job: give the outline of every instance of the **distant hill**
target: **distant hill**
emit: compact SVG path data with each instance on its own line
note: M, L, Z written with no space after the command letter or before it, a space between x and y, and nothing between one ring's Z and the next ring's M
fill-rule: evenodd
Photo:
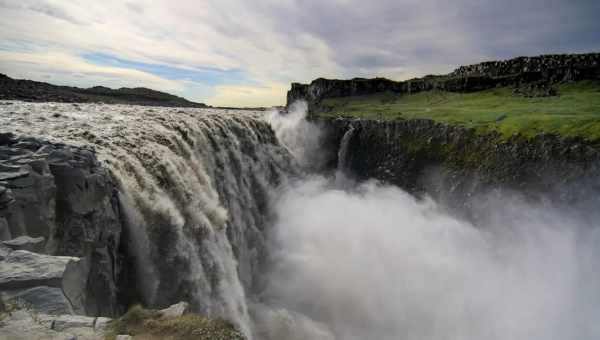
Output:
M158 91L142 87L136 88L123 88L115 89L99 86L88 88L83 88L53 85L48 83L28 80L21 80L13 79L3 74L0 74L0 100L17 100L37 102L52 102L85 103L98 102L114 104L124 104L154 106L179 107L193 107L200 108L209 107L208 105L189 101L184 98Z

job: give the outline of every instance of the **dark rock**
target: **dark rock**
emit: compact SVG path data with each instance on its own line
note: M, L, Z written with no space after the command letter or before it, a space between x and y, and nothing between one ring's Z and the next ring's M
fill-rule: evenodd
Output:
M44 237L47 241L42 249L35 249L48 254L79 257L84 259L88 270L83 278L85 290L78 293L82 314L115 316L125 308L117 302L117 285L121 271L118 260L122 228L116 186L108 171L97 160L94 152L87 149L25 137L10 136L11 147L0 150L0 154L20 157L0 161L0 240L4 241L21 236Z
M20 290L3 291L1 300L3 300L9 303L17 300L20 303L25 303L39 313L54 315L65 314L72 314L73 312L72 307L60 288L44 286L39 286L37 287Z
M0 181L6 181L13 180L21 178L26 177L29 175L29 172L25 171L21 171L17 172L0 172Z
M547 134L529 138L517 135L507 139L495 133L482 135L473 130L423 119L388 121L314 118L328 130L328 148L337 150L344 135L351 125L354 131L348 143L345 157L347 170L359 179L373 178L396 185L417 195L426 194L447 202L459 204L467 201L469 197L501 188L521 193L531 198L546 196L568 202L593 198L600 183L599 169L600 161L600 151L596 145L580 139L568 138ZM337 167L337 160L334 156L328 163L333 167ZM337 156L336 152L328 153Z

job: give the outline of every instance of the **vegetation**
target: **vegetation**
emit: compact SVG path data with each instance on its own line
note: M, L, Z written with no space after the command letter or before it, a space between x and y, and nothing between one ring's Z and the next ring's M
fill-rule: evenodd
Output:
M555 85L558 95L554 96L530 98L513 94L513 87L505 87L470 93L455 93L440 91L430 91L407 95L402 95L389 92L365 96L332 98L324 99L316 115L323 116L345 116L376 119L406 119L425 118L443 122L458 124L474 128L479 132L497 131L507 137L515 133L520 133L526 136L532 136L543 132L559 134L563 136L577 136L596 141L600 140L600 81L581 81L573 83Z
M130 334L134 339L141 340L156 340L160 339L177 340L241 340L245 339L241 333L235 329L233 325L225 320L217 319L211 319L195 314L187 314L174 318L167 319L162 317L158 311L144 309L138 305L133 307L124 315L119 319L113 321L110 325L110 329L106 336L106 340L114 340L118 334Z

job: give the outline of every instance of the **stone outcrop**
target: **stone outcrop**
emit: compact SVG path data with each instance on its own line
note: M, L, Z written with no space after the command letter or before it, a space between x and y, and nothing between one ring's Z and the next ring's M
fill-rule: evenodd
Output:
M500 188L510 189L531 196L544 195L568 202L594 197L600 185L600 153L598 146L582 139L561 137L553 135L541 135L531 138L516 135L507 139L497 134L481 134L471 129L423 119L413 120L380 121L353 119L321 119L317 121L328 130L327 147L337 150L344 135L352 125L353 130L347 138L343 167L349 172L360 179L374 178L400 187L416 194L425 193L460 204L468 201L468 197ZM330 159L330 168L338 165L338 159Z
M431 76L403 81L394 81L383 78L366 79L360 78L344 80L318 78L309 84L292 83L291 88L287 94L287 106L298 100L304 100L308 102L310 112L320 111L320 102L325 98L368 95L383 92L391 92L401 94L407 94L432 90L441 90L455 92L473 92L493 88L499 86L515 86L519 87L525 84L535 83L545 89L549 88L546 92L550 94L551 90L548 86L559 82L592 79L600 80L600 53L561 55L546 55L535 57L521 57L504 61L495 61L460 67L450 74L437 76Z
M114 316L121 311L117 298L117 282L121 271L118 256L122 227L116 187L108 171L97 160L92 150L25 137L17 137L9 133L0 134L0 242L0 267L25 263L31 267L37 266L36 261L73 262L78 262L77 270L70 271L64 278L60 268L37 281L30 277L27 286L16 284L14 280L4 283L6 289L28 289L38 286L64 288L68 286L72 293L69 299L78 314ZM25 252L24 250L36 251L49 256ZM13 268L7 268L1 272L14 273Z

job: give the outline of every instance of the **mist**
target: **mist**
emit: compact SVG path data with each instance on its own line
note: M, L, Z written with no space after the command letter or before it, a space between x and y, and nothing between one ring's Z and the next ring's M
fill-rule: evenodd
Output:
M370 339L595 339L600 337L600 275L596 267L600 257L600 234L593 211L541 202L533 203L511 193L474 197L472 207L479 209L477 224L457 217L450 209L428 197L417 199L399 188L373 181L358 183L339 172L331 177L309 174L282 187L272 205L276 215L271 237L272 264L267 274L267 285L261 298L265 304L253 307L262 337L273 339L332 339L347 340ZM286 126L288 135L281 142L299 141L291 135L293 124L289 122L272 125L280 137L280 126ZM298 145L290 144L291 150L303 150ZM287 120L292 118L281 116L275 119Z

